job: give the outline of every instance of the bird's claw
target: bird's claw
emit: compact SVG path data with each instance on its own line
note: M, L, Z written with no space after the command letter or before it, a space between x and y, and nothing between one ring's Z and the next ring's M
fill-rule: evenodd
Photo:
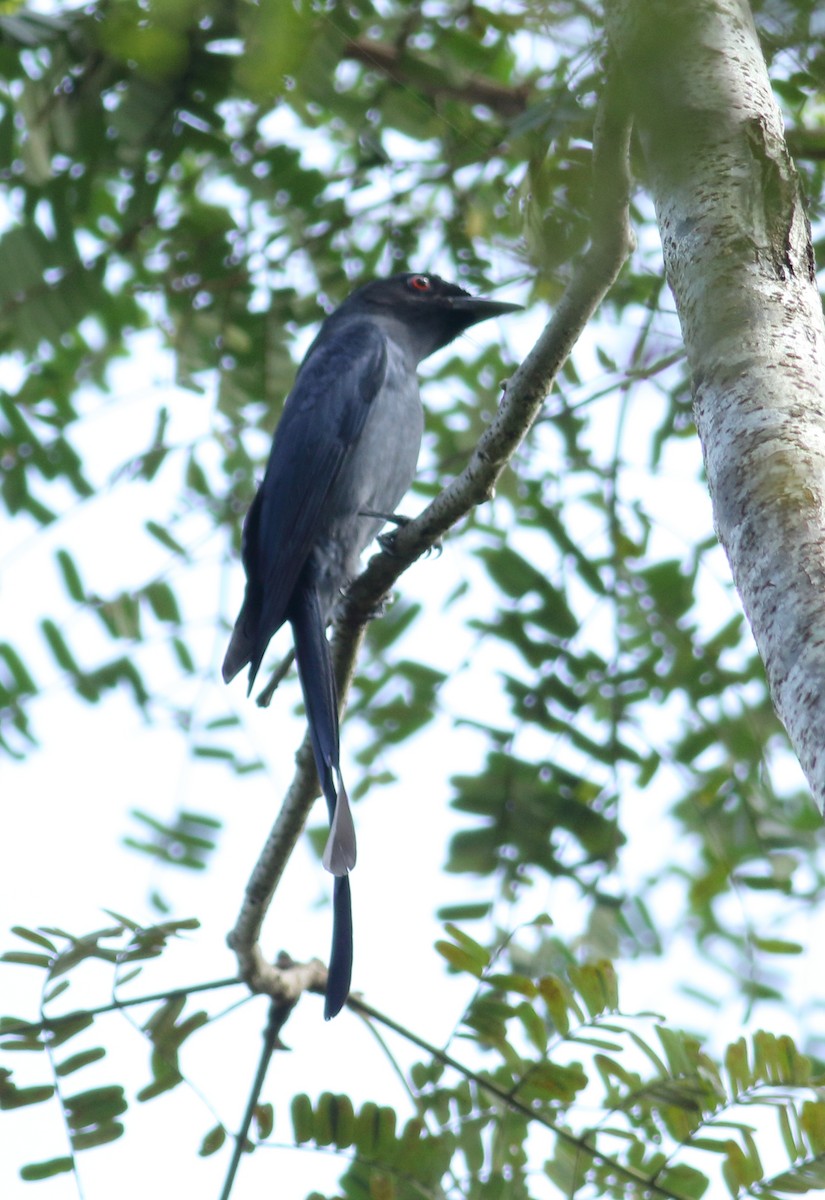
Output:
M413 518L400 514L390 514L369 510L364 510L359 515L381 518L386 522L393 524L398 528L378 535L376 540L382 551L393 557L400 557L394 548L397 537L398 530L409 524ZM443 542L440 537L436 542L426 550L425 556L435 553L439 556L443 550Z
M411 522L412 518L401 514L394 514L368 509L359 511L359 516L365 516L383 520L386 523L394 524L397 528L394 530L379 534L376 540L382 551L394 557L399 557L393 548L398 528L402 528Z
M397 529L378 535L376 540L382 551L392 557L399 557L395 549L398 531ZM399 524L407 524L406 518L404 522L399 522Z
M376 540L383 551L393 557L401 557L394 548L398 533L398 530L393 530L378 536ZM443 538L438 538L425 552L424 556L427 557L434 553L438 557L443 551ZM410 518L404 518L396 521L400 528L410 522Z

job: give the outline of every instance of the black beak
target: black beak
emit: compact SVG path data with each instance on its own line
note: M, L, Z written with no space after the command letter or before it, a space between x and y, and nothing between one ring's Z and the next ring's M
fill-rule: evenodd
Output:
M517 311L523 311L524 306L512 303L468 296L445 296L442 301L448 304L451 310L462 315L467 326L477 323L490 318Z

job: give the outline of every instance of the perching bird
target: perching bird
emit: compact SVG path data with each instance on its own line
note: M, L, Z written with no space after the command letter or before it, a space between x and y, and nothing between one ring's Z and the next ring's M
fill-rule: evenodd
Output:
M356 863L355 831L340 770L337 694L325 629L340 595L358 571L359 557L413 482L424 427L416 373L418 363L479 321L518 309L518 305L477 298L434 275L407 273L371 282L355 290L324 322L300 368L277 427L264 478L243 524L242 557L247 579L245 595L222 667L226 683L248 664L250 692L271 638L287 620L292 626L296 659L319 781L329 809L330 833L323 860L326 868L335 876L332 944L325 1010L327 1020L339 1012L349 993L352 961L352 923L348 873Z

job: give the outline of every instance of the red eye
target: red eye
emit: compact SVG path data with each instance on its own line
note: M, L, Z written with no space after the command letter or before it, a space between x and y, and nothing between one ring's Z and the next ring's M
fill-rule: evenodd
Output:
M432 289L432 283L429 277L421 275L414 275L409 279L408 284L412 289L422 292L428 291Z

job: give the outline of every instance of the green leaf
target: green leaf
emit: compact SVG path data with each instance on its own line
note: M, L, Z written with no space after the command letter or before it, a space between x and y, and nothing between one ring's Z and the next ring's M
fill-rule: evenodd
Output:
M49 619L44 619L41 623L41 629L52 653L59 667L70 674L80 675L80 669L67 644L54 622Z
M298 1145L304 1144L313 1140L315 1125L313 1108L309 1097L302 1092L294 1096L291 1103L291 1113L295 1140Z
M564 1036L570 1031L570 1011L578 1018L580 1015L569 988L563 980L554 976L544 976L538 982L539 992L547 1007L550 1018L558 1033Z
M446 906L437 910L436 919L443 923L484 919L489 915L491 905L487 903L468 903Z
M41 954L36 954L32 952L16 951L8 951L0 955L0 961L21 965L34 966L43 969L49 969L53 961L51 955Z
M444 928L455 939L455 943L440 940L435 943L435 948L456 970L468 972L479 978L490 961L490 954L484 947L454 925L449 924Z
M66 1076L84 1067L105 1057L106 1051L102 1048L92 1048L69 1057L56 1066L56 1074L60 1077Z
M146 586L144 593L155 615L159 620L170 623L180 624L181 616L175 596L170 587L166 583L156 582Z
M526 1077L521 1090L524 1094L541 1098L557 1100L563 1103L571 1103L578 1092L587 1087L588 1078L580 1064L575 1063L568 1066L545 1061L536 1065Z
M62 980L46 990L44 994L43 1005L44 1008L51 1003L61 994L68 989L70 985L68 980Z
M66 589L71 598L81 604L85 599L85 592L79 572L73 559L66 550L57 550L56 558Z
M254 1116L259 1140L265 1140L271 1136L274 1126L274 1107L269 1103L255 1105ZM347 1100L347 1097L339 1097L339 1100Z
M74 1160L69 1155L23 1166L20 1170L20 1178L27 1182L38 1181L53 1177L58 1174L67 1173L74 1169Z
M804 952L805 948L802 944L781 939L760 937L754 936L753 941L756 948L766 953L785 955L797 955Z
M21 693L33 693L37 690L33 678L12 646L5 643L0 643L0 660L6 664L16 690Z
M165 527L154 521L147 521L145 524L146 531L163 546L182 558L188 558L188 553L185 548L178 540L173 537Z
M645 568L640 574L645 581L650 593L654 600L658 611L675 621L684 615L694 605L693 578L685 573L679 560L668 560Z
M199 1156L203 1157L207 1157L215 1153L221 1149L226 1140L226 1132L222 1125L217 1125L210 1130L204 1137L198 1151Z
M357 1115L354 1144L358 1153L366 1158L371 1158L375 1156L379 1130L379 1113L378 1106L373 1102L367 1101L361 1107Z
M56 1093L56 1089L50 1085L35 1085L28 1087L18 1088L9 1081L0 1079L0 1110L9 1110L46 1102L52 1099Z
M99 1127L108 1125L114 1117L126 1112L127 1106L123 1088L115 1085L108 1085L89 1089L69 1097L63 1096L64 1113L70 1129L75 1133L80 1133L92 1127Z
M74 1151L78 1152L107 1144L119 1139L125 1132L124 1126L120 1122L108 1121L104 1124L101 1124L93 1128L83 1130L72 1134L72 1147Z
M517 1014L523 1025L527 1035L539 1054L545 1054L547 1049L548 1037L547 1027L532 1004L525 1003L517 1007Z
M66 1016L53 1019L50 1026L49 1040L50 1048L54 1049L64 1044L73 1037L87 1029L93 1024L93 1018L86 1012L77 1012ZM90 955L84 955L76 961L82 961Z
M56 953L56 948L55 944L41 933L18 925L12 926L11 931L17 936L23 939L31 942L44 948L52 953Z
M477 978L481 977L483 968L479 966L476 958L465 950L453 943L438 939L435 944L435 949L456 971L470 973Z
M813 1154L821 1157L825 1152L825 1101L817 1099L818 1100L805 1100L802 1105L800 1120L800 1128Z
M570 981L582 997L591 1017L598 1016L607 1009L611 1010L616 1009L615 974L609 963L603 962L571 966L569 970Z
M530 978L513 973L496 972L487 974L486 981L489 986L504 991L513 991L532 998L536 995L538 990L536 985Z

